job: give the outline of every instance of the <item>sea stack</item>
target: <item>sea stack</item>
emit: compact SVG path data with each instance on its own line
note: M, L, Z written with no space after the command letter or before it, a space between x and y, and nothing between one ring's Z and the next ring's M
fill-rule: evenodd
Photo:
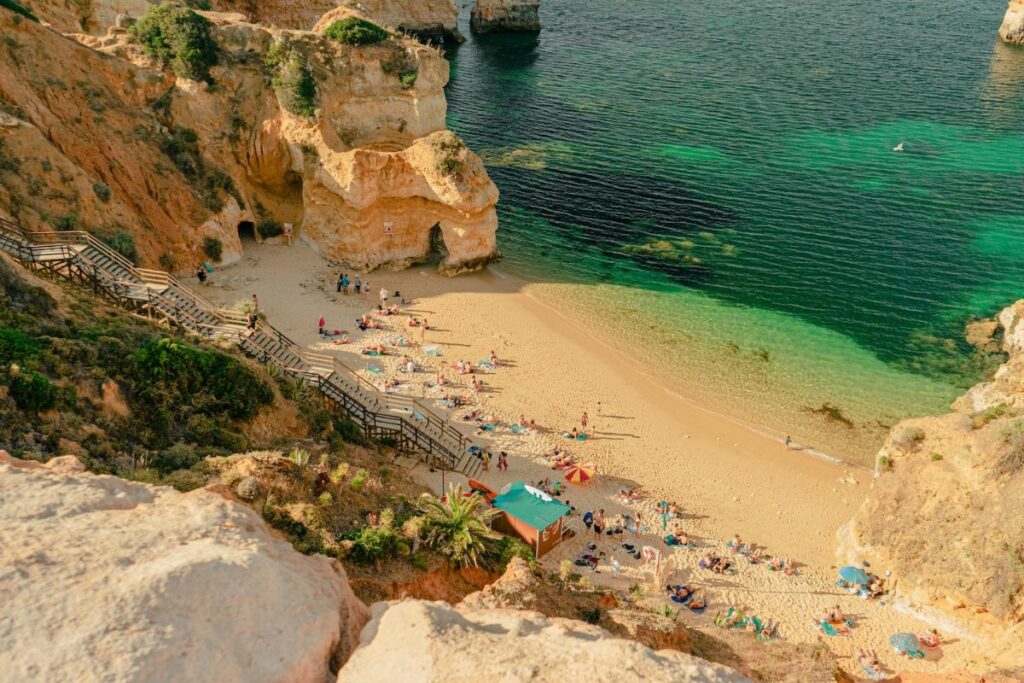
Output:
M472 10L471 19L471 30L477 33L500 32L536 32L541 30L539 15L540 0L476 0Z
M1011 0L1000 29L1000 35L1003 40L1008 43L1018 45L1024 45L1024 0Z

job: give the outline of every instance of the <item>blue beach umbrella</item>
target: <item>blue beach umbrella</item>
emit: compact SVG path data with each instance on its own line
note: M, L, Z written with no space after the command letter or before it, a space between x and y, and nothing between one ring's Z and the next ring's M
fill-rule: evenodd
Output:
M892 646L901 652L908 653L919 651L921 646L919 639L915 634L904 632L892 635L889 639Z
M843 579L854 584L868 584L870 580L867 574L862 570L856 567L849 566L839 569L839 576Z

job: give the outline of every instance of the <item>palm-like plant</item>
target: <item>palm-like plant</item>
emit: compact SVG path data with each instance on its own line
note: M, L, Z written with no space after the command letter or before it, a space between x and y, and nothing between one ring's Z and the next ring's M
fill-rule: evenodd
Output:
M424 496L420 503L422 518L420 533L424 544L436 550L456 567L478 566L481 556L485 551L487 541L499 538L488 526L490 521L497 513L492 509L482 507L484 500L479 495L463 496L461 485L451 484L445 501L429 496Z

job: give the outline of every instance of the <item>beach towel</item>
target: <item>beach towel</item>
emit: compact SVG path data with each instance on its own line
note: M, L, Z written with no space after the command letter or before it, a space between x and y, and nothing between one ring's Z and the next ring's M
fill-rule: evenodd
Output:
M511 426L511 431L516 434L528 433L528 428L516 424Z
M383 373L383 369L381 367L372 365L367 367L367 371L373 374L381 374Z
M839 633L834 626L830 623L826 621L818 622L818 627L822 632L831 637L835 637L839 635Z
M862 662L858 662L863 671L871 680L880 681L887 679L887 675L875 669L871 666Z
M211 273L215 270L213 265L208 261L204 261L203 264L203 268L207 271L205 272Z
M425 351L427 356L439 357L443 355L441 350L436 347L428 347Z

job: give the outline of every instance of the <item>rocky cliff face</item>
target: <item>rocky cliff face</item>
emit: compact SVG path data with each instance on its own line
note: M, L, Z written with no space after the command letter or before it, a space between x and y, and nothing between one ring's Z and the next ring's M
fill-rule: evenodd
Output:
M303 556L274 535L255 512L207 489L186 493L86 473L74 457L55 458L44 465L14 459L0 451L0 568L0 601L5 606L0 621L0 652L4 680L149 681L221 680L324 681L346 660L367 617L366 608L351 592L341 565L325 556Z
M1000 35L1004 41L1013 44L1024 45L1024 0L1011 0L1000 29Z
M297 3L286 0L214 0L213 5L218 10L244 13L251 22L296 29L308 29L315 25L322 15L340 6L358 10L365 13L377 23L405 31L424 39L435 40L464 40L458 30L458 8L453 0L307 0Z
M840 532L840 560L846 564L868 559L874 569L891 569L899 597L934 609L974 628L992 627L1001 638L1009 635L1019 639L1024 625L1024 412L1024 300L1003 311L998 318L1001 343L1009 358L992 381L980 384L954 403L954 412L945 416L908 420L896 426L878 456L878 475L858 516ZM1020 649L1006 651L1021 656Z
M471 13L471 28L474 32L483 33L495 31L520 31L535 32L541 30L539 15L540 0L476 0Z
M551 682L578 681L618 683L626 681L726 683L748 680L730 669L675 651L655 651L631 641L614 638L601 628L575 621L547 618L537 613L498 609L461 610L444 603L408 601L396 603L377 603L372 610L372 619L363 631L360 647L339 673L338 683L381 683L400 680L409 683L440 683L444 681L486 680Z
M433 250L442 254L441 270L450 273L481 266L495 256L497 191L477 156L445 129L448 64L438 50L394 35L374 45L352 46L324 37L322 30L353 12L337 8L319 21L316 31L277 30L246 23L237 15L209 14L219 62L211 70L211 85L179 77L147 58L129 33L116 27L103 37L78 35L78 43L4 10L0 19L7 40L0 53L0 149L0 198L18 220L31 229L73 228L133 234L142 263L188 266L200 259L203 240L212 236L222 241L225 262L240 257L239 224L272 221L293 223L296 233L327 256L357 269L405 265L426 259ZM294 94L268 56L276 50L312 80L316 93L297 109Z

